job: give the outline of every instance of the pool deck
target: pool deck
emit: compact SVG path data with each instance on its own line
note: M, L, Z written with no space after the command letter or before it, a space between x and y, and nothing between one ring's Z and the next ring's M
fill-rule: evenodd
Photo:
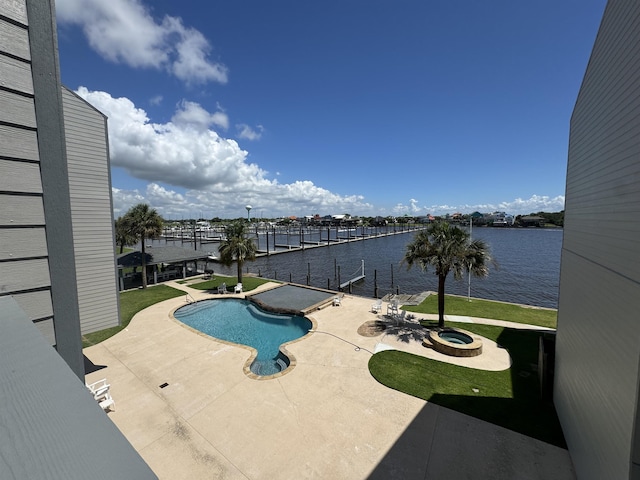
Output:
M169 316L171 311L185 303L185 296L159 303L138 313L125 330L96 346L83 350L86 357L99 369L87 375L87 383L107 377L117 408L108 416L161 479L444 479L575 479L568 451L384 387L371 377L367 365L373 351L391 347L443 360L443 356L424 346L410 324L401 324L376 337L363 337L356 332L363 323L379 318L371 311L372 299L346 295L339 306L330 306L308 315L316 321L317 331L288 347L298 361L293 371L271 380L252 380L242 372L250 351L219 342L186 328ZM486 369L506 369L510 362L503 349L488 345L482 356L460 361L482 360ZM172 282L166 282L198 299L219 297ZM479 319L460 318L470 323Z

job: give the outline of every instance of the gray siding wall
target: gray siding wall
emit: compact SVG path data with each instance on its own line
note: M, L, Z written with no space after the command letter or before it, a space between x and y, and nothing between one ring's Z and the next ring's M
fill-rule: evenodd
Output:
M114 227L112 210L106 117L67 88L63 87L63 103L73 229L81 329L84 334L119 325L117 278L114 250Z
M571 120L565 213L565 223L561 270L554 401L579 479L630 478L638 459L634 457L636 414L638 403L640 344L640 260L638 249L640 232L640 139L640 3L635 0L608 2Z
M36 126L28 26L25 0L0 0L0 14L14 22L0 18L0 257L0 296L11 295L37 325L52 345L56 343L52 318L53 312L50 289L50 282L43 199Z

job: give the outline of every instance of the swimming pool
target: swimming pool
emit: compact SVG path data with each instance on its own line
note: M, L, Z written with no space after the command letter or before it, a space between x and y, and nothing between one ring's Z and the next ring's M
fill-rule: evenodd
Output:
M290 362L288 357L279 350L281 345L304 336L312 327L311 321L304 317L269 313L250 302L242 299L214 299L201 301L184 306L174 312L174 317L185 324L203 333L222 340L252 347L258 352L250 367L251 372L260 376L273 375L286 369Z

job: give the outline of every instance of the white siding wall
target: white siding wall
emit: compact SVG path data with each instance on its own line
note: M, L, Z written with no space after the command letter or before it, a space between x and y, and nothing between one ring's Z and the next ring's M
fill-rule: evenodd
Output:
M565 225L561 272L554 400L579 479L631 478L636 417L640 351L640 258L639 250L640 219L640 3L636 0L615 0L607 5L571 121L565 213Z
M0 18L0 158L0 219L0 295L12 295L34 321L52 344L56 344L52 318L53 312L50 291L49 267L47 257L46 234L33 96L34 91L31 71L28 26L25 0L0 0L0 15L14 21L10 22Z
M68 89L63 86L63 102L68 170L69 175L74 244L79 305L82 333L84 334L119 325L117 282L114 251L114 239L108 150L106 128L106 117Z

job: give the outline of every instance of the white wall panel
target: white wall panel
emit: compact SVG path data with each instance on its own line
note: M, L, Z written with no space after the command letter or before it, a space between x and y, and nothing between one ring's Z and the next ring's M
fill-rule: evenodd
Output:
M28 33L26 29L0 19L0 51L19 57L25 60L30 60L30 55Z
M640 258L638 251L640 233L640 169L640 2L633 0L619 0L608 2L571 120L565 206L565 222L561 269L554 401L579 479L629 478L638 407L640 344Z
M29 196L7 195L0 194L0 227L5 226L36 225L44 225L44 210L42 198L37 196Z
M1 14L24 25L28 25L27 24L26 0L0 0L0 14Z

